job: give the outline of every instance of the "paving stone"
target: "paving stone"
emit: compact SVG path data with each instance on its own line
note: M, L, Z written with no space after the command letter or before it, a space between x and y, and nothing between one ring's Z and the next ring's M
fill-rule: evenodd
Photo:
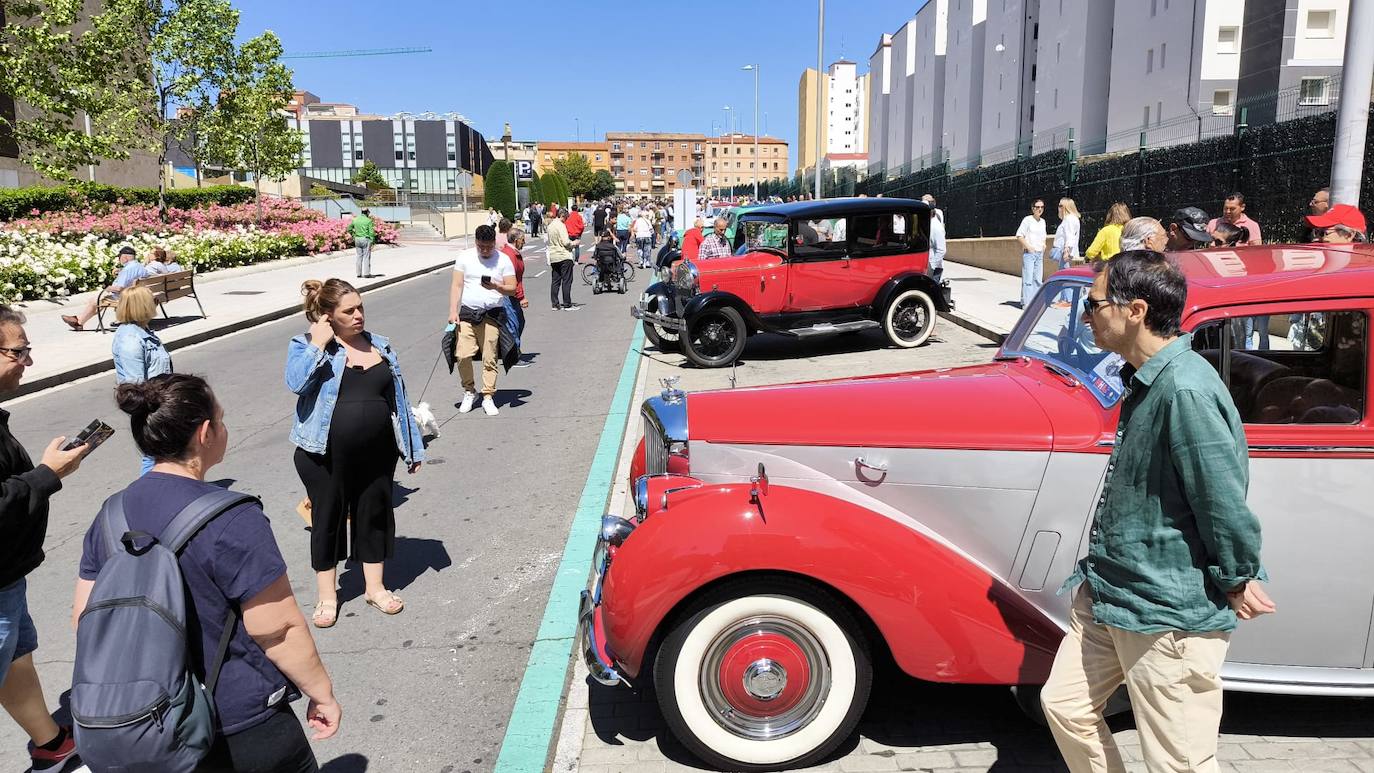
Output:
M839 770L843 773L861 773L898 771L899 769L894 756L883 756L863 754L853 754L839 761Z
M1254 759L1247 749L1247 744L1231 743L1219 743L1218 748L1217 759L1220 761L1244 761Z
M1222 763L1227 769L1236 771L1240 773L1277 773L1283 771L1291 771L1296 770L1292 763L1286 760L1274 760L1252 760L1241 762L1232 762Z
M978 749L955 751L954 754L957 765L962 767L977 766L991 766L999 761L1001 754L996 748Z
M639 760L639 750L640 744L612 745L601 744L596 746L589 746L583 749L579 759L584 765L609 764L629 764Z
M956 765L953 753L945 751L919 751L912 753L899 753L894 758L900 770L917 770L950 767Z
M1323 741L1319 739L1303 740L1286 739L1283 743L1264 743L1247 745L1247 752L1256 759L1291 760L1311 760L1361 756L1365 753L1359 745L1349 741Z

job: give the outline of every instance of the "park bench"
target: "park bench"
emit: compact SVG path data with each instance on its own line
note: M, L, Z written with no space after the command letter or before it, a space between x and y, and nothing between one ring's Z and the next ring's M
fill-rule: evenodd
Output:
M198 306L202 318L208 318L197 295L194 284L194 273L191 269L163 274L149 276L137 282L136 286L147 287L152 293L155 300L165 319L168 315L164 307L166 302L187 297L194 299ZM103 290L97 308L98 329L102 332L106 331L103 321L105 311L117 307L117 298Z

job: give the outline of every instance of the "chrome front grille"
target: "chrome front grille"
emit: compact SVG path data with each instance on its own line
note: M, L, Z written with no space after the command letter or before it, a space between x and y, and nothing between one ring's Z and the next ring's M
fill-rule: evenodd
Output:
M643 420L646 456L646 474L653 475L665 474L667 470L668 450L662 432L662 428L655 419L647 405L643 414Z
M641 409L646 459L646 475L661 475L669 472L669 459L675 456L685 460L689 459L687 415L685 395L671 386L660 396L646 400ZM677 473L683 472L681 465L675 465Z

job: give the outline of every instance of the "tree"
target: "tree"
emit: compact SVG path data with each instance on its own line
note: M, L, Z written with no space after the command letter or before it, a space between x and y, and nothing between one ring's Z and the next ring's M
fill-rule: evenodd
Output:
M364 185L371 190L387 189L391 187L381 174L376 164L371 160L366 160L352 178L352 183L356 185Z
M0 6L0 92L15 99L15 112L0 116L3 141L18 151L22 160L45 177L63 182L75 179L71 170L107 159L128 159L131 149L141 145L138 127L151 102L145 60L139 54L147 46L129 20L141 3L134 0L110 0L100 13L86 16L82 0L8 0Z
M586 156L580 153L571 153L554 161L554 169L566 183L571 194L580 198L589 196L595 180L595 173Z
M567 204L569 193L566 181L555 171L551 171L543 175L540 182L544 197L542 201L547 204L554 204L564 208Z
M218 98L217 120L209 128L212 146L223 161L253 173L261 218L261 178L281 179L298 168L304 141L299 132L288 125L283 111L293 92L291 73L280 61L282 46L275 34L269 31L246 42L234 52Z
M532 176L527 185L528 195L528 200L537 203L542 204L546 203L542 177L536 172L532 172Z
M484 180L484 207L494 209L512 220L516 219L518 205L515 196L514 170L509 162L498 160L491 163Z
M593 180L593 184L586 194L589 199L598 200L609 198L615 194L615 182L614 178L608 170L597 170L594 175Z

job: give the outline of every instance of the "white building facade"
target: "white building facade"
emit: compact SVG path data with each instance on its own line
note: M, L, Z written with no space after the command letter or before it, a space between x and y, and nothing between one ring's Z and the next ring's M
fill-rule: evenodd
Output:
M828 72L827 132L825 153L850 155L866 153L867 145L866 133L867 115L865 111L869 76L858 76L856 63L846 60L839 60L831 65Z
M946 29L945 86L943 105L943 127L941 144L949 158L957 162L967 161L976 166L981 146L985 55L984 51L988 0L948 0L948 20Z
M1089 142L1078 147L1081 153L1103 152L1101 138L1106 137L1113 41L1114 3L1108 0L1040 0L1033 100L1034 118L1031 124L1033 154L1066 147L1069 129L1073 128L1075 139Z
M891 67L892 35L885 33L880 38L878 45L869 60L868 118L866 149L870 165L882 168L887 158L888 122L891 112L889 108L889 98L891 87Z
M949 0L929 0L908 26L915 26L913 58L913 108L916 112L912 119L913 133L911 152L897 162L896 167L906 164L913 170L940 163L943 158L945 119L944 109L948 70L946 61Z

